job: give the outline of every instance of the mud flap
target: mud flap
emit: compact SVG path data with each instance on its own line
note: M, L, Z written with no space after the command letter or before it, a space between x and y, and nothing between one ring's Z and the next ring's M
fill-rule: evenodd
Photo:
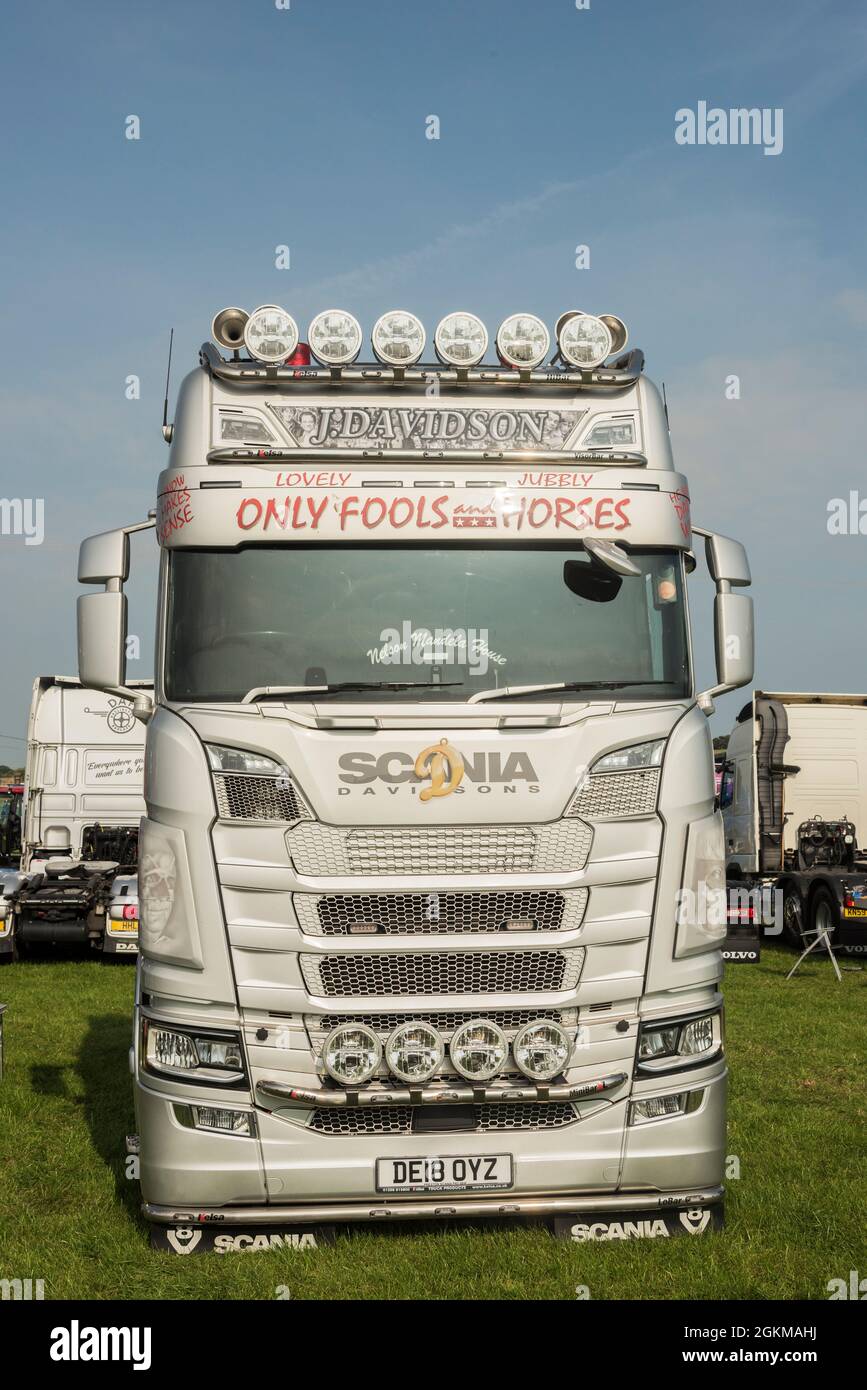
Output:
M578 1212L554 1218L554 1234L559 1238L569 1240L576 1243L641 1239L663 1239L683 1235L699 1235L721 1230L724 1225L724 1210L722 1202L701 1207L685 1207L606 1214Z
M180 1255L213 1253L217 1254L254 1253L276 1249L285 1249L302 1251L315 1250L334 1243L337 1229L333 1226L263 1227L224 1226L215 1223L198 1225L150 1225L150 1243L152 1248Z

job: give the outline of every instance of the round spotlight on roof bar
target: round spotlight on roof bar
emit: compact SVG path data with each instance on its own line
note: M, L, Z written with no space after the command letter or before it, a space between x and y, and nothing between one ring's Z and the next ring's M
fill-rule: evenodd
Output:
M325 1040L322 1051L322 1061L329 1075L336 1081L345 1086L363 1085L371 1079L379 1066L382 1055L381 1043L372 1029L362 1024L340 1025L332 1031Z
M535 368L544 360L550 345L550 336L547 328L540 318L532 314L516 313L508 317L501 323L496 336L496 345L499 357L508 365L519 368Z
M603 323L607 325L612 336L612 353L619 353L625 346L628 339L628 332L625 324L617 315L599 315Z
M513 1042L513 1055L517 1066L522 1073L531 1080L544 1081L550 1080L564 1071L569 1059L572 1047L567 1031L556 1021L538 1020L526 1024L516 1036Z
M227 307L219 312L212 321L212 337L218 345L235 350L240 349L244 344L244 330L249 317L246 311L237 307Z
M421 1021L404 1023L394 1030L386 1042L385 1058L390 1071L398 1078L408 1083L422 1083L432 1078L443 1062L445 1051L443 1040L431 1025Z
M263 305L254 310L247 321L244 330L244 342L251 356L264 363L273 364L281 362L295 351L299 340L299 333L296 323L286 311L275 305Z
M317 314L311 322L308 331L308 339L311 350L317 359L325 365L332 366L348 365L356 359L362 347L362 332L360 324L351 313L337 309L329 309Z
M557 334L560 354L567 363L576 367L588 369L598 366L611 354L613 339L611 331L605 322L599 317L578 311L570 312L558 319Z
M508 1058L508 1043L502 1030L492 1021L485 1019L471 1019L459 1027L452 1037L449 1048L451 1062L460 1075L473 1082L484 1082L492 1079L502 1071Z
M420 320L409 311L387 311L375 323L371 336L373 351L380 362L393 366L411 366L419 360L424 350L426 339L425 330Z
M442 363L460 367L476 366L484 357L488 346L488 335L485 325L476 315L463 311L456 311L445 316L437 326L434 339L435 352Z

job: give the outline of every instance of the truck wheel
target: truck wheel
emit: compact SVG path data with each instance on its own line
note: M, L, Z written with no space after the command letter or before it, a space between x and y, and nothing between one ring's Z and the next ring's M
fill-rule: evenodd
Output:
M804 906L800 894L795 886L788 883L783 890L783 933L785 938L791 945L801 947L805 925L804 918Z
M821 885L817 889L811 902L810 917L811 926L814 932L820 932L827 931L829 939L833 943L840 924L840 911L839 906L832 892L828 887Z

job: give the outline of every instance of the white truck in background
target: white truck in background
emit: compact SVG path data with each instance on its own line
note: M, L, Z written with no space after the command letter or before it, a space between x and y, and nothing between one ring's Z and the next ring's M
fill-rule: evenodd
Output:
M746 888L751 894L775 892L780 913L761 912L764 921L778 914L787 940L798 946L825 930L834 948L867 951L867 852L858 842L867 843L867 696L856 694L756 692L741 711L727 745L719 799L724 821L727 877L730 889Z
M138 903L136 878L139 824L143 812L144 739L141 724L132 717L130 700L83 687L77 678L52 675L35 678L28 723L20 865L1 874L3 892L0 901L0 958L9 959L29 944L87 943L105 954L136 955L138 946ZM150 692L152 681L132 681L131 686Z

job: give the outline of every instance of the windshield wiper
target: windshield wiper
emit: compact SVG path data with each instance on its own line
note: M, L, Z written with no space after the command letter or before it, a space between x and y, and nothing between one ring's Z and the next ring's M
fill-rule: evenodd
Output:
M461 686L463 682L443 682L434 684L427 681L386 682L343 681L336 683L317 685L274 686L252 688L243 698L242 703L256 703L269 699L277 699L293 695L326 695L347 691L371 691L422 688L438 690L448 686Z
M619 689L632 686L663 685L669 682L648 680L630 680L628 681L598 681L555 683L495 688L473 694L466 703L476 703L501 698L516 698L536 693L581 691L603 689Z

